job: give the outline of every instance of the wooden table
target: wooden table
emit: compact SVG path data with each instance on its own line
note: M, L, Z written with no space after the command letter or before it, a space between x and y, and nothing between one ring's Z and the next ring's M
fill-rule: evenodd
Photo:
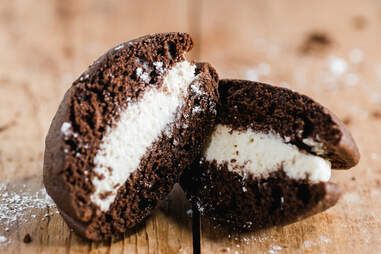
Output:
M0 6L0 183L9 183L6 191L21 191L22 195L31 195L42 187L41 183L44 137L62 96L73 80L94 60L109 48L121 42L148 33L166 31L184 31L192 33L196 46L190 57L211 62L223 77L256 79L288 87L311 96L330 108L347 123L358 143L362 156L360 164L349 171L335 171L332 180L341 186L345 194L336 206L323 213L286 227L274 228L250 234L218 237L203 223L201 246L203 253L381 253L381 19L381 2L374 0L305 1L301 0L280 1L180 0L156 1L46 0L34 1L30 0L10 1L3 0ZM192 253L191 220L186 211L189 207L180 189L176 189L140 230L120 241L93 243L83 240L70 231L52 205L25 210L23 219L17 218L7 231L0 223L0 235L5 237L0 245L0 253ZM22 240L28 232L33 241L27 245Z

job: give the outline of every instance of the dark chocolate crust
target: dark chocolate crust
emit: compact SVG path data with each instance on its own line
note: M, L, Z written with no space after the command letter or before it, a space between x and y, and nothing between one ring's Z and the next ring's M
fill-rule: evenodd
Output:
M201 63L197 64L197 83L203 93L196 93L189 88L188 97L176 117L176 122L170 125L172 136L162 134L143 157L138 170L134 172L120 189L114 202L106 214L90 201L90 196L94 191L91 179L95 177L93 159L107 127L115 124L119 118L119 109L127 106L128 100L138 100L149 85L161 86L164 74L155 69L154 62L162 62L164 69L168 69L176 63L183 60L185 53L191 49L193 44L189 35L182 33L167 33L146 36L121 44L111 49L84 72L66 93L53 120L47 136L44 159L44 183L48 193L52 197L66 222L81 235L92 240L100 240L113 235L119 235L136 226L146 218L159 201L167 195L178 180L183 169L188 166L198 154L206 137L213 128L216 112L218 75L210 65ZM135 74L138 66L149 73L149 82L144 82ZM71 136L65 136L61 133L61 125L66 122L71 123ZM196 107L200 108L197 112L192 110Z
M273 131L285 138L289 138L291 143L311 153L315 153L302 140L306 138L310 138L314 141L323 144L324 153L318 155L327 159L332 162L332 168L339 169L347 169L355 166L358 162L360 157L358 149L350 133L342 122L326 108L306 96L290 90L286 88L277 87L262 83L243 80L221 80L219 84L220 102L217 122L223 124L228 125L234 129L244 129L251 128L256 131L268 132Z
M337 185L328 182L310 183L307 179L301 180L295 180L288 177L281 168L278 171L272 172L268 178L254 178L250 175L243 177L237 173L229 171L226 165L217 165L216 162L209 162L202 160L194 163L192 169L187 171L183 174L181 183L190 198L198 207L200 211L212 224L220 226L228 230L237 231L245 231L256 230L276 225L283 225L291 223L323 211L334 205L340 197L340 190Z

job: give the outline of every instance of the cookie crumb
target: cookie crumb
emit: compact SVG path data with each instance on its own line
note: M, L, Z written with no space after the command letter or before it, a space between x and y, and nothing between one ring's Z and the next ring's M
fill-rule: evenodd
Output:
M353 122L352 121L351 117L347 116L349 117L345 117L343 120L343 122L345 125L349 125Z
M29 233L28 233L24 236L23 241L23 242L27 244L33 241L32 240L32 239Z
M377 119L381 119L381 111L373 111L371 115L372 115L372 117Z
M367 19L363 16L357 16L352 19L352 24L355 29L359 30L363 30L367 25Z
M230 248L228 247L224 248L223 247L220 251L220 252L225 253L229 253L230 252Z
M300 52L304 54L320 53L324 51L329 48L332 44L332 40L327 34L323 32L316 31L309 34L308 34L301 46L300 48Z

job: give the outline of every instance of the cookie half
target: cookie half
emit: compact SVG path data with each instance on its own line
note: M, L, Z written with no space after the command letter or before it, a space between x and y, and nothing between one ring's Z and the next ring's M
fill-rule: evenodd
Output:
M184 168L191 164L213 127L216 112L218 76L210 64L189 62L184 55L191 49L193 44L189 35L182 33L166 33L145 36L119 45L111 49L84 72L66 93L53 120L46 139L44 163L44 183L49 194L53 199L66 222L81 235L92 240L100 240L113 235L119 235L141 223L156 206L159 200L165 198L179 178Z
M359 162L359 152L351 135L342 122L325 108L308 97L289 90L261 83L241 80L220 80L219 85L220 97L216 125L202 157L193 163L191 170L185 171L181 183L191 200L197 204L203 214L220 224L239 231L263 228L273 225L280 225L290 223L305 217L322 211L334 205L340 197L339 186L329 182L332 168L351 168Z

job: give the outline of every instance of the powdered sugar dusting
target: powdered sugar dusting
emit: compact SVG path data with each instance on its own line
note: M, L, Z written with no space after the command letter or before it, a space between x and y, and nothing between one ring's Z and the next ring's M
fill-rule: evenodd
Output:
M302 247L305 249L313 248L313 247L317 246L321 246L323 244L329 244L333 241L331 239L324 235L321 235L318 239L314 240L305 240Z
M153 64L157 72L159 72L159 74L163 74L165 70L164 70L163 66L163 62L154 62Z
M333 57L330 57L328 62L331 73L337 76L339 76L345 73L348 67L346 62L345 60L341 58L336 56L331 56Z
M2 235L0 235L0 245L4 244L8 242L8 238Z
M356 48L352 50L349 53L349 57L350 61L354 64L358 64L362 62L364 59L364 54L362 50L358 48Z
M202 112L202 108L199 106L195 106L194 108L193 106L192 113L193 114L197 114L201 112Z
M65 136L67 136L71 135L72 131L71 130L71 123L69 122L64 122L62 125L60 131L61 129L61 133Z
M190 87L192 91L193 92L198 95L201 95L205 93L201 90L201 89L197 82L194 82Z
M143 70L143 68L139 67L136 70L136 74L143 82L148 83L150 82L150 78L149 73Z
M268 251L268 254L275 254L279 253L282 249L282 247L278 245L272 245Z
M355 192L348 192L347 194L346 192L344 196L343 194L343 200L347 203L351 205L356 204L357 204L361 203L361 199L360 195Z
M6 233L10 228L16 224L23 224L31 221L30 218L36 218L37 213L36 209L44 209L47 207L54 207L54 204L52 200L47 194L45 188L39 188L36 190L32 190L30 186L32 184L26 184L14 186L8 183L0 182L0 234ZM56 212L55 208L53 212Z
M246 79L250 80L255 81L259 80L262 76L266 76L270 74L271 69L269 64L265 63L261 63L256 66L256 67L248 69L245 74L246 78Z
M125 45L121 44L117 46L113 49L116 51L120 50L121 49L125 47L123 46Z

